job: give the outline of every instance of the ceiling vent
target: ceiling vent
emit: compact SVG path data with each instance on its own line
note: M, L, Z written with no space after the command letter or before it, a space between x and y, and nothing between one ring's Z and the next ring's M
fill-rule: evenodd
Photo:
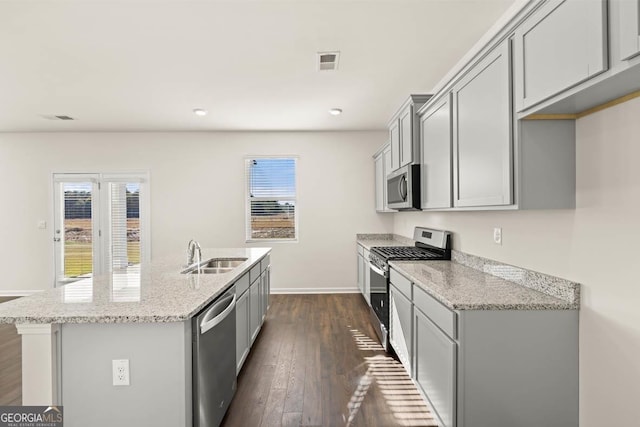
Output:
M338 65L340 53L338 50L334 52L318 52L318 71L334 71L338 69Z
M64 121L75 120L74 118L66 115L41 115L41 117L42 117L49 120L62 120Z

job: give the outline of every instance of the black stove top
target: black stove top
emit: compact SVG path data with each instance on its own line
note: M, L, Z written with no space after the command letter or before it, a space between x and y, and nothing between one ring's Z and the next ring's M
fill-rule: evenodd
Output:
M432 250L415 246L401 246L397 247L374 247L370 250L374 252L386 261L393 260L438 260L446 259L445 254L440 251Z

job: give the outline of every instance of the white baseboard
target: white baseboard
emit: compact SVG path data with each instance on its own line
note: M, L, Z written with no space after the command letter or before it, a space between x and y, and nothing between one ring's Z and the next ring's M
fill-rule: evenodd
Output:
M359 288L355 287L350 288L271 288L271 294L337 294L356 293L360 293Z
M44 290L0 290L0 297L18 297L29 296L39 292L42 292Z

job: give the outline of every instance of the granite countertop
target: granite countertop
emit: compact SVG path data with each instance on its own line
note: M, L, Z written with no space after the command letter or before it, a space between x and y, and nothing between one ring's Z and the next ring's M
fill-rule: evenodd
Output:
M155 323L184 321L189 319L226 290L255 264L270 252L271 248L235 248L231 249L202 249L202 259L221 258L247 258L247 260L228 273L220 274L180 274L185 267L185 255L164 257L147 264L129 267L123 271L87 278L56 288L0 304L0 323Z
M452 261L391 261L390 266L449 308L455 310L556 310L579 309L579 301L564 300L530 288L463 265Z
M574 282L457 251L452 250L452 261L391 261L391 266L426 292L451 309L458 310L507 310L580 309L580 285ZM375 246L412 246L416 243L410 238L394 234L356 234L356 243L368 250Z

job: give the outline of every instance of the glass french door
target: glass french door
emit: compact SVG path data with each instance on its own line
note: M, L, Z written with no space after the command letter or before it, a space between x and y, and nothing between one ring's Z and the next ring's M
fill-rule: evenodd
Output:
M127 273L138 271L141 260L149 258L144 237L146 231L143 226L144 205L141 201L145 195L144 187L145 179L140 175L74 174L54 174L54 242L55 264L55 286L59 286L106 272Z

